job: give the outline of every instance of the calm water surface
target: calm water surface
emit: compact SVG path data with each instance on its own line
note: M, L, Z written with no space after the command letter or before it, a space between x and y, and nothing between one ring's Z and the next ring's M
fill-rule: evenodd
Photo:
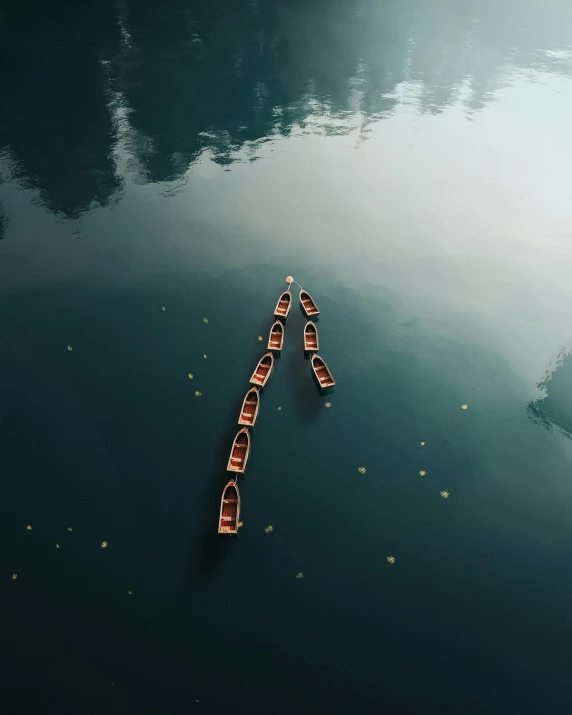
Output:
M569 713L572 580L572 226L571 180L572 51L570 3L505 0L329 0L9 2L0 10L0 555L3 623L0 678L7 713L32 703L42 712L75 713L441 713ZM302 352L303 317L296 308L287 324L285 350L265 391L242 495L242 537L231 543L216 540L216 518L238 409L272 321L272 311L287 274L293 274L319 303L321 351L338 383L333 396L318 395Z

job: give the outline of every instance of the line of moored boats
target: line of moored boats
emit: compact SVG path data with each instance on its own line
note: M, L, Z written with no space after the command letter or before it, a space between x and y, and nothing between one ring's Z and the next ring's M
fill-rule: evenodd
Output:
M276 320L271 326L266 354L259 361L249 381L252 385L244 397L238 421L241 428L234 439L227 466L227 471L236 474L244 474L250 451L250 438L249 427L254 427L259 413L261 392L267 383L274 367L274 355L280 353L283 347L285 332L285 324L292 306L292 295L290 287L279 297L274 314ZM301 288L300 295L300 305L307 321L304 327L304 352L310 356L313 373L321 390L328 390L334 387L335 382L326 363L317 353L319 346L318 330L312 319L317 320L320 312L310 294ZM232 478L224 488L221 500L218 533L224 535L238 535L240 515L240 494L236 481ZM290 284L295 281L289 277L286 281Z

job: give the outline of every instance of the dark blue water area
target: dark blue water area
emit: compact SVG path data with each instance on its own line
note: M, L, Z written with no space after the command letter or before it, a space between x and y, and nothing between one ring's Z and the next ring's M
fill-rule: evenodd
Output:
M338 383L334 396L321 398L302 354L302 317L294 310L287 324L285 348L264 393L246 477L240 481L244 524L238 542L222 542L215 536L216 514L240 402L268 331L278 280L261 275L248 292L236 282L156 282L123 295L78 285L31 292L3 300L3 328L11 337L2 372L15 378L2 388L2 451L6 475L2 518L5 567L23 572L9 599L10 681L24 687L32 679L70 709L94 688L103 707L172 712L198 700L207 712L218 712L229 692L237 693L238 712L319 708L325 691L336 708L362 711L377 701L402 711L425 707L494 711L503 697L525 709L539 677L550 684L555 701L564 702L565 622L553 620L555 611L564 613L571 580L558 567L565 554L554 540L569 518L568 507L550 520L535 503L532 531L517 505L520 488L535 488L537 450L544 450L544 470L557 478L562 467L550 437L523 416L503 364L470 348L450 358L447 344L427 344L428 362L407 347L408 337L382 299L372 306L387 348L371 366L356 364L354 346L366 328L343 312L357 301L350 293L331 295L315 280L321 300L320 339ZM458 394L464 368L469 364L473 386ZM505 422L519 426L515 443L506 444ZM454 510L438 493L446 485L457 499ZM417 691L400 693L411 679ZM459 409L468 393L472 409ZM356 455L368 472L357 472ZM235 316L228 320L230 295ZM385 559L398 553L392 568ZM502 485L492 475L503 472Z
M0 681L6 712L111 713L467 713L570 713L572 470L569 207L566 176L572 67L566 31L571 9L563 5L413 2L129 2L9 4L2 10L0 140L0 591L3 618ZM239 411L256 363L265 352L276 302L290 273L319 304L319 348L337 383L332 393L320 395L303 349L303 321L296 283L281 356L264 391L245 476L238 479L242 502L239 539L217 537L217 517Z

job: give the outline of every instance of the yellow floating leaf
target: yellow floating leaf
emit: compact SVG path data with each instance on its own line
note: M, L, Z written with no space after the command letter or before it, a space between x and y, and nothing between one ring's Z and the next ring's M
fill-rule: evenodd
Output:
M243 526L243 522L241 521L239 521L237 526L239 527L237 528L241 528Z
M165 307L162 307L162 311L165 311L166 310Z
M423 441L419 443L421 444L419 445L424 446L425 444L425 442Z
M298 572L296 575L296 579L302 579L304 576L305 575L301 572Z
M387 558L387 562L391 564L395 563L395 557L391 556L388 556Z
M272 525L268 525L265 529L265 532L268 533L269 533L273 532L273 527Z
M195 391L195 396L199 397L203 394L199 391Z
M449 493L446 491L441 491L440 493L441 497L445 499L449 498Z
M194 375L190 373L188 374L188 378L192 380L194 377Z
M203 356L206 360L207 356L205 353Z
M207 318L206 317L203 319L205 324L209 322Z
M108 544L108 542L104 541L101 544L101 548L107 548Z
M68 351L72 351L73 348L69 345L68 344L67 349Z
M70 527L67 528L68 532L72 532L72 528Z
M60 548L58 543L57 545L56 543L56 548L59 549Z
M468 405L467 404L463 404L461 408L464 410L468 409Z
M258 336L258 340L261 341L263 341L263 337L262 336Z
M422 476L425 476L426 475L426 471L424 470L422 470L418 473Z
M27 525L27 530L31 530L32 528L32 526L31 525Z
M332 405L332 403L328 402L326 402L325 405L326 408L330 408Z
M276 409L279 411L283 410L282 409L282 407L280 406Z
M364 466L360 466L359 468L358 466L358 472L362 474L365 474L367 470L366 469Z
M132 595L132 591L128 591L128 594L131 595Z
M12 573L12 580L17 580L18 578L18 574L14 573L13 575Z

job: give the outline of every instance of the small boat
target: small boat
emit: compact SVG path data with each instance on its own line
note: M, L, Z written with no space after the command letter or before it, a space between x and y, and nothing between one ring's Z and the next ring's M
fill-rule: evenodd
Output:
M268 345L268 350L281 351L282 349L284 337L284 327L282 323L277 320L272 326L271 328Z
M312 321L308 321L304 328L304 350L308 352L313 351L317 351L319 348L318 331L316 327Z
M240 496L237 484L234 480L230 480L225 487L222 495L219 519L218 534L229 535L238 535L238 526L240 514Z
M237 434L234 440L227 467L227 471L235 472L243 474L245 470L250 448L250 436L248 431L244 426Z
M280 296L275 310L274 315L280 318L287 319L291 306L292 300L292 296L290 291L286 291Z
M310 294L303 290L300 293L300 301L305 314L308 317L318 316L320 312Z
M323 359L316 354L313 354L311 361L313 370L321 388L327 388L335 386L335 382L328 367Z
M273 366L274 358L273 354L269 352L262 357L257 366L249 382L259 386L264 387L270 375Z
M243 402L240 416L238 422L239 425L254 426L258 414L260 403L259 391L256 387L252 387L247 393Z

